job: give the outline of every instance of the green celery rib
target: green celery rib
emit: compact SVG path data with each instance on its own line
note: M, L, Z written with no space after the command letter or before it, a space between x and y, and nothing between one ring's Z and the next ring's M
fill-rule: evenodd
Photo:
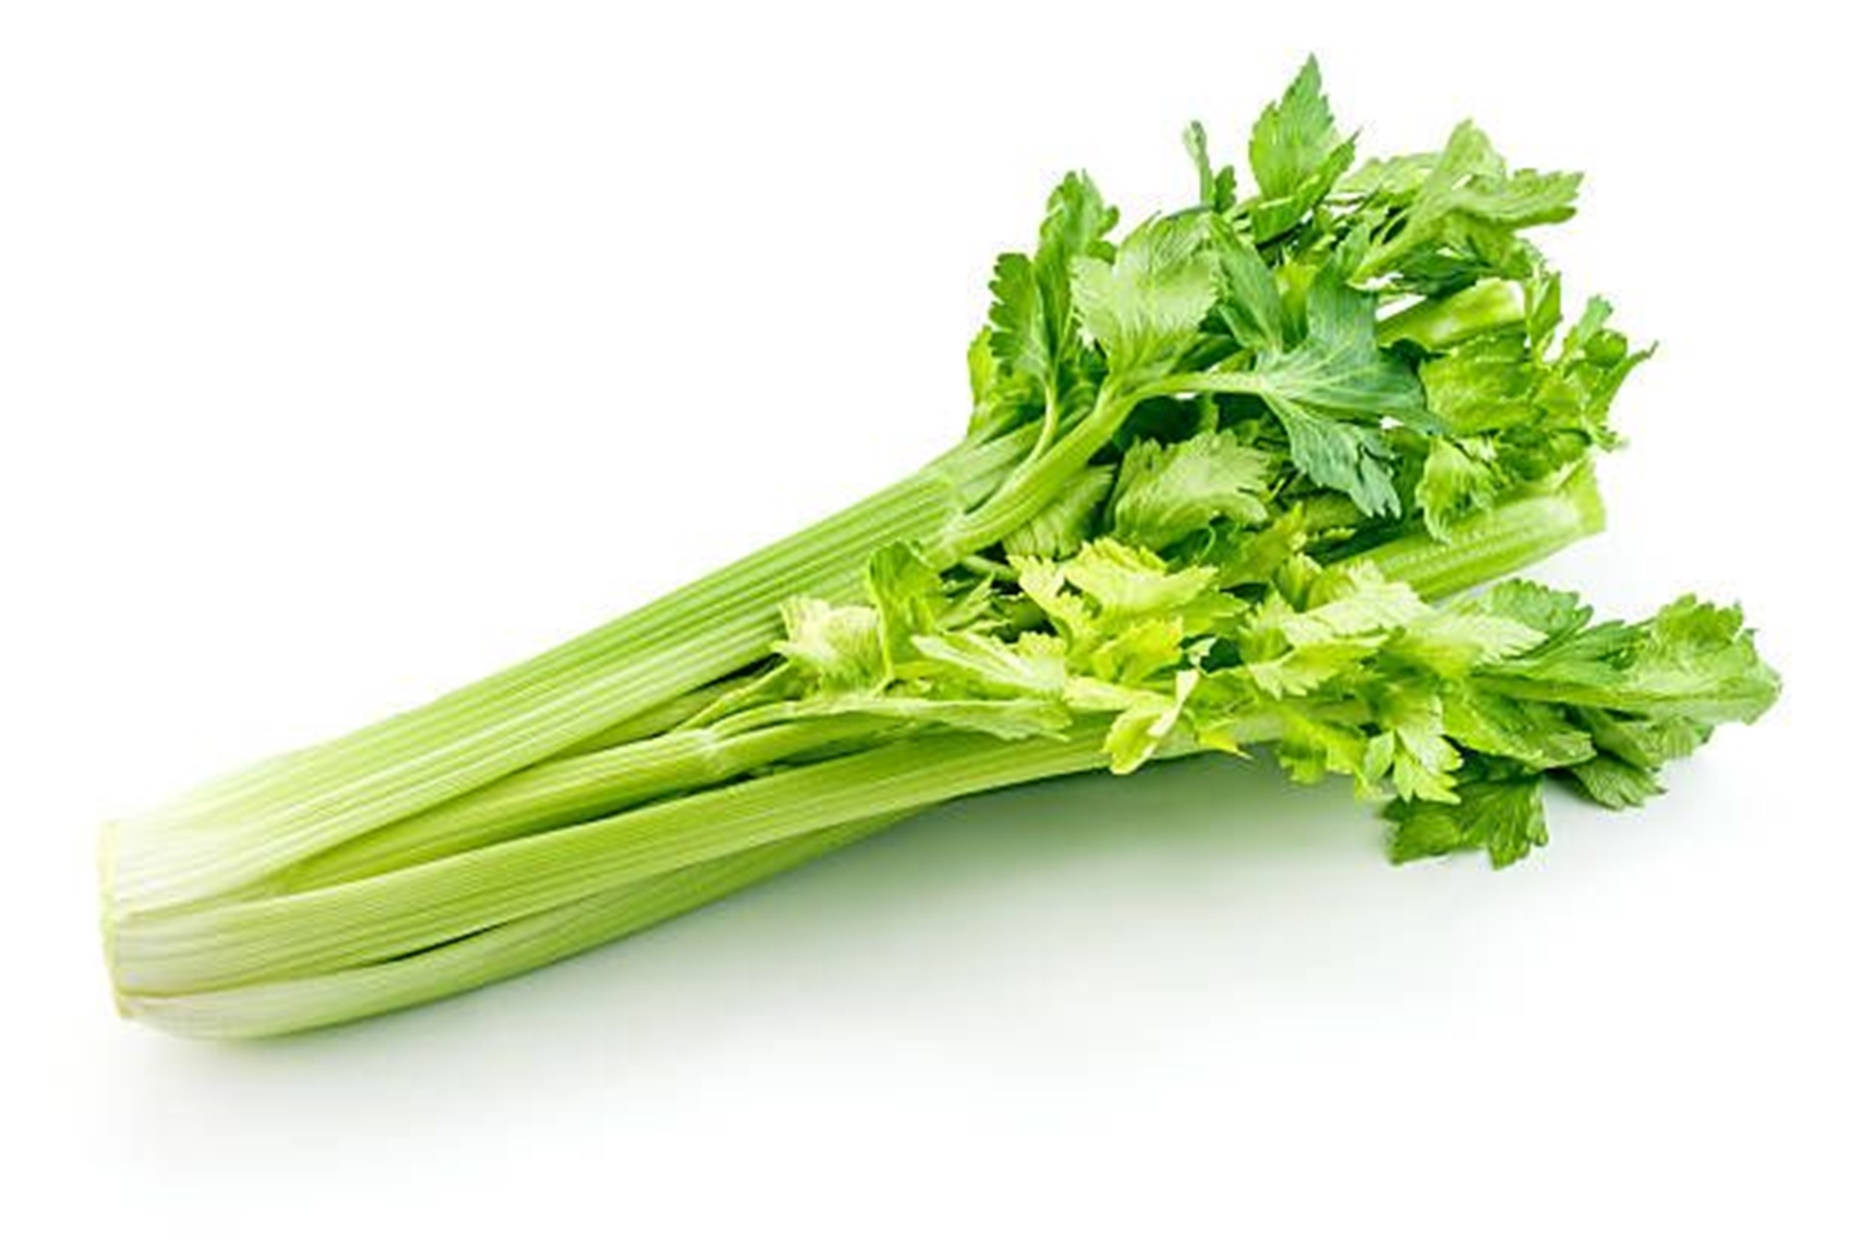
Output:
M1099 391L1088 414L1051 445L1038 442L1039 455L1025 459L981 506L962 516L944 530L937 542L926 547L927 560L946 565L967 554L990 546L1028 522L1049 505L1108 442L1139 402L1141 394L1122 395L1114 391L1109 380Z
M108 931L116 981L127 992L179 993L329 971L403 955L613 888L748 848L853 820L911 810L980 790L1091 768L1097 763L1104 733L1092 728L1065 740L1031 740L1004 745L986 736L955 734L909 740L703 792L341 885L296 894L121 916Z
M547 762L517 772L449 801L345 842L282 871L267 888L279 892L302 891L376 875L530 834L598 817L663 796L709 786L834 743L866 739L893 724L847 715L779 724L734 735L711 728L685 730Z
M1505 502L1458 525L1450 540L1442 543L1425 534L1407 535L1370 549L1365 555L1388 577L1408 582L1426 598L1444 597L1484 584L1539 560L1602 529L1606 519L1590 464L1583 462L1554 490Z
M419 954L324 975L265 982L230 989L173 996L118 995L124 1013L180 1035L220 1039L272 1036L345 1022L439 999L552 963L694 909L870 835L900 819L896 816L866 819L739 852L494 927Z
M760 841L604 888L453 938L429 941L429 948L318 972L255 978L239 983L182 992L118 989L118 1004L124 1013L184 1035L230 1038L272 1035L356 1019L434 999L535 968L713 901L763 878L865 836L945 798L1105 766L1103 723L1067 740L1038 740L999 747L994 740L951 735L932 741L932 746L897 745L887 769L906 772L924 798L892 794L876 799L884 812L818 828L805 828L832 814L807 797L813 784L760 779L770 800L770 825L752 817L740 828ZM664 858L683 858L710 848L714 834L706 817L684 816L657 854ZM1277 738L1277 721L1259 714L1230 734L1243 744ZM1189 742L1170 747L1159 759L1191 754L1201 749ZM850 775L839 768L829 779L839 783Z
M640 714L627 718L608 728L562 749L554 755L561 757L603 750L655 736L682 725L727 695L753 681L753 674L744 674L722 679L678 696Z
M199 789L168 806L109 826L104 837L104 868L111 906L123 913L203 899L256 882L281 867L499 778L765 656L779 632L777 603L794 594L839 598L856 592L869 549L897 540L932 542L1002 479L1023 450L1019 435L984 445L963 445L917 474L836 515L568 643L423 706L322 745L290 753Z
M1431 351L1441 351L1473 336L1521 324L1526 316L1523 288L1516 283L1494 277L1442 298L1427 298L1381 320L1377 326L1377 340L1386 345L1399 340L1410 340Z

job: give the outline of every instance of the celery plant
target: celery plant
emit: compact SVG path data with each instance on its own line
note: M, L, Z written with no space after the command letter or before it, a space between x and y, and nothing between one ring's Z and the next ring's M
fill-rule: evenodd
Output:
M1098 767L1124 774L1165 756L1269 746L1295 780L1344 774L1362 796L1387 799L1396 860L1474 849L1508 865L1545 841L1540 790L1555 778L1615 807L1644 800L1666 762L1697 747L1716 725L1759 715L1778 691L1735 611L1682 599L1641 624L1598 623L1576 598L1517 580L1452 601L1601 527L1591 459L1617 444L1607 418L1617 390L1647 352L1632 349L1599 299L1565 326L1559 281L1527 234L1573 213L1577 176L1508 169L1476 127L1460 125L1438 151L1357 163L1309 64L1251 131L1251 192L1210 159L1203 127L1186 130L1197 199L1124 232L1090 178L1071 173L1052 192L1034 249L997 260L989 316L968 355L974 409L961 443L916 474L830 519L574 641L407 714L226 778L105 831L105 938L124 1011L196 1035L260 1035L346 1020L483 984L647 925L962 794Z

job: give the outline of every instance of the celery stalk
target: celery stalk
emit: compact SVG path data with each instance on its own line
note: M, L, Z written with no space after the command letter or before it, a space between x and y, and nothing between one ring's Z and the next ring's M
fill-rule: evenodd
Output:
M708 728L672 732L595 752L570 756L525 769L452 800L350 840L281 872L267 888L280 892L307 890L362 878L604 815L666 795L717 784L752 770L835 743L867 739L892 724L852 718L831 718L778 724L735 735Z
M777 603L790 595L847 596L855 593L869 549L894 541L932 541L998 481L1020 452L1023 435L987 444L961 446L923 471L848 509L566 644L425 705L325 744L298 751L203 787L164 807L108 827L104 844L104 870L113 905L126 912L194 901L236 889L327 848L508 774L765 656L779 633Z
M994 739L960 733L910 740L716 789L336 886L294 894L118 916L108 933L119 989L138 993L175 993L216 989L277 977L314 974L404 955L597 893L756 846L854 820L909 811L975 791L1093 767L1100 759L1101 732L1085 731L1068 740L1030 740L1000 748Z
M736 853L505 924L416 955L315 976L270 981L222 990L168 996L118 993L121 1013L178 1034L203 1038L257 1038L347 1022L443 998L552 963L684 913L866 837L899 818L868 818Z
M1575 542L1601 531L1606 519L1591 467L1583 462L1556 489L1512 499L1466 521L1445 544L1425 534L1405 536L1370 549L1366 555L1387 577L1405 580L1429 598L1453 595L1538 561Z

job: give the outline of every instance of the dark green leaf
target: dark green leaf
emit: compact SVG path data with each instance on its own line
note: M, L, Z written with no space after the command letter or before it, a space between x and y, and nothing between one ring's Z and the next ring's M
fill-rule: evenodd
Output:
M1390 842L1390 856L1397 863L1469 850L1485 850L1495 868L1509 866L1549 840L1543 813L1540 777L1519 777L1503 780L1464 781L1456 788L1457 804L1440 804L1416 800L1400 800L1390 805L1386 813L1394 824Z

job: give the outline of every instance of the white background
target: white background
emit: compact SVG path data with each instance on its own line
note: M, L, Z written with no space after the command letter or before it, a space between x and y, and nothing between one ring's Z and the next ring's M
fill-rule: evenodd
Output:
M625 1239L1844 1239L1848 1224L1846 660L1843 599L1848 437L1843 43L1807 5L1689 6L1427 4L891 6L86 4L11 3L0 20L0 541L4 541L5 971L0 1142L12 1239L620 1238ZM1518 162L1588 171L1583 216L1547 237L1576 294L1609 293L1625 325L1664 344L1618 409L1632 447L1606 466L1611 533L1554 560L1546 575L1633 614L1687 589L1744 600L1790 690L1760 727L1724 732L1648 810L1619 818L1558 802L1548 850L1500 875L1474 860L1390 869L1376 822L1339 790L1290 791L1268 766L1215 762L990 797L944 811L678 924L476 996L312 1038L232 1048L185 1043L115 1018L94 941L93 826L204 774L407 706L617 613L862 495L951 443L963 416L962 349L981 315L990 256L1030 239L1047 186L1082 163L1134 219L1191 191L1177 131L1199 116L1226 157L1307 50L1320 52L1338 113L1373 152L1432 146L1469 111Z

